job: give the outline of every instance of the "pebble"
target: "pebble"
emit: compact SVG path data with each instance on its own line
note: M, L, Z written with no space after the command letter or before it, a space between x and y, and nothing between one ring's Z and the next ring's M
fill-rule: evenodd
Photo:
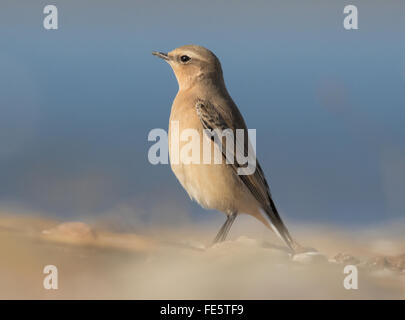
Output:
M347 253L338 253L338 254L333 257L333 258L328 261L334 263L345 264L356 265L360 263L360 260L353 256Z
M305 252L296 254L292 256L292 261L297 262L304 264L322 263L327 262L327 257L321 253L312 251L308 252Z
M67 222L59 224L55 227L48 230L43 230L42 232L45 236L60 237L66 238L72 240L77 240L81 241L86 240L93 240L96 238L96 234L92 228L86 224L81 222Z

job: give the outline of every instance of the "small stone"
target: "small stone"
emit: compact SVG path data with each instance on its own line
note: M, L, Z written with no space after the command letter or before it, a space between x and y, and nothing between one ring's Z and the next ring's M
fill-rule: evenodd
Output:
M61 237L72 240L81 240L79 241L88 240L93 240L96 238L96 234L91 227L84 223L80 222L65 222L67 223L62 223L51 229L42 231L43 235L54 237Z
M345 253L339 253L333 257L330 261L331 262L342 264L347 264L356 265L360 263L360 260L353 256L349 254Z
M385 258L387 267L393 270L398 271L400 272L405 271L405 254L402 255L393 257L387 257Z
M297 262L304 264L322 263L327 262L327 260L326 256L318 252L310 251L309 252L305 252L296 254L292 256L292 261Z
M379 270L388 269L392 271L399 272L404 272L405 270L405 253L404 255L394 256L381 256L372 258L366 261L363 265L363 266L375 271L375 270Z
M236 242L244 245L253 246L260 246L260 242L258 240L250 238L246 236L240 236L235 240Z
M364 267L365 267L372 270L383 270L386 266L387 265L386 258L384 257L376 257L369 259L366 262L365 260Z

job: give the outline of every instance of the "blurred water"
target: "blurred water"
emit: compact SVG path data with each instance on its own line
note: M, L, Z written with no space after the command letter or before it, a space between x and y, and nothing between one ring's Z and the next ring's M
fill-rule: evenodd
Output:
M344 1L330 1L321 4L317 1L283 3L279 1L228 2L138 1L53 1L59 10L59 31L45 31L42 26L44 2L2 0L0 9L0 206L14 206L40 211L52 216L65 217L113 212L117 208L134 208L134 217L141 214L143 219L162 218L165 206L173 208L165 219L168 223L177 221L176 212L190 212L193 219L206 219L205 211L190 201L167 166L151 166L147 160L147 134L151 128L167 128L171 102L177 91L177 84L169 67L150 54L152 50L168 51L178 46L191 43L203 45L214 51L222 62L228 89L244 115L249 127L257 129L257 145L258 155L271 186L274 198L287 220L326 222L349 225L382 222L403 216L405 182L405 132L403 121L405 114L405 81L404 4L397 1L356 1L359 11L359 31L345 31L342 26Z

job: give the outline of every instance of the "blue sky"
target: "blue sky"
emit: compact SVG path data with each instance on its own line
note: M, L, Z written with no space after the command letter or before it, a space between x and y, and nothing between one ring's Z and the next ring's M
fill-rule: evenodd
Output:
M149 129L167 128L171 102L177 91L177 83L169 67L151 55L152 50L167 51L184 44L200 44L214 51L221 60L228 89L246 119L248 127L256 129L258 156L269 181L276 203L288 220L352 225L386 221L404 217L405 165L405 78L404 5L396 1L324 1L251 1L222 1L199 3L187 1L80 1L52 1L59 9L59 30L47 31L42 26L44 2L2 0L0 14L0 206L15 206L67 219L83 215L96 215L125 206L145 220L157 210L168 209L168 222L177 210L187 212L193 220L211 216L191 202L167 166L152 166L147 159ZM354 3L359 8L359 31L346 31L343 27L343 6Z

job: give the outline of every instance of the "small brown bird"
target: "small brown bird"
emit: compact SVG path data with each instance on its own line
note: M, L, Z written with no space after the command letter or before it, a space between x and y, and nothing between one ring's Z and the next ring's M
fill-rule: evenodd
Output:
M225 85L222 69L219 59L209 50L203 47L195 45L187 45L175 49L169 53L153 52L153 54L165 60L172 68L179 84L179 90L174 100L171 111L169 127L169 151L171 167L175 175L191 198L207 209L213 209L224 212L227 216L227 220L218 232L214 242L224 241L236 217L240 213L250 214L270 228L294 251L298 245L292 238L282 220L271 197L268 184L261 168L256 159L256 169L252 175L238 175L238 163L229 164L224 161L220 164L214 163L213 157L211 163L206 163L202 160L198 163L187 163L172 152L173 143L179 143L179 150L185 145L187 141L172 141L174 128L172 124L176 123L180 132L187 129L193 129L206 139L213 139L208 137L204 129L215 130L231 129L234 133L237 129L243 129L247 134L247 127L241 114L228 92ZM212 148L219 148L221 154L225 157L226 153L226 147L224 143L215 143ZM246 155L249 143L247 136L241 151ZM203 141L198 141L198 148L203 148Z

